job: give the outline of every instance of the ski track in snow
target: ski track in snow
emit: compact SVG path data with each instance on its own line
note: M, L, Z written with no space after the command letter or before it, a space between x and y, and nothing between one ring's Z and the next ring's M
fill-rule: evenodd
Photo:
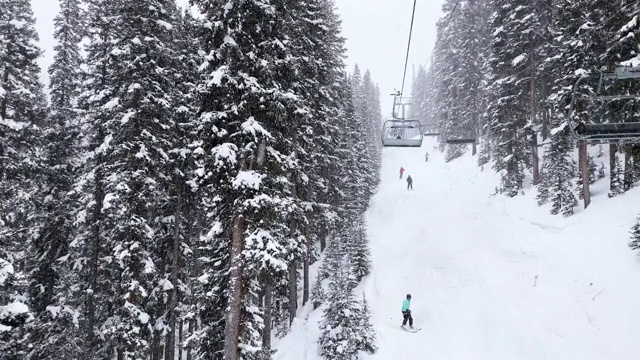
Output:
M636 338L640 332L640 263L627 246L629 226L633 225L639 192L635 189L619 199L606 200L606 191L594 198L590 208L568 218L548 215L549 207L537 207L530 193L511 200L494 194L498 178L488 166L482 174L469 154L448 164L434 148L435 140L426 138L422 148L386 148L383 153L382 180L366 214L373 265L372 271L357 288L356 299L364 291L373 310L372 321L377 332L379 351L373 355L362 354L362 359L425 360L429 359L494 360L574 360L635 359L639 357ZM309 316L295 322L291 334L278 342L276 360L319 360L316 343L321 310L312 311L307 305L299 316ZM413 325L423 329L415 334L404 333L399 327L402 321L401 303L407 293L412 293ZM406 190L406 175L414 179L414 191ZM398 179L401 165L407 170L402 180ZM430 152L429 162L424 162L424 151Z

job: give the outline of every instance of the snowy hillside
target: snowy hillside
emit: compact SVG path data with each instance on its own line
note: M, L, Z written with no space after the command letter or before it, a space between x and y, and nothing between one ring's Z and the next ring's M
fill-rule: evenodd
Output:
M593 203L587 211L578 210L572 217L550 216L548 207L537 207L534 188L525 189L526 195L514 198L492 195L499 178L489 169L481 172L471 154L447 164L435 147L435 140L427 140L421 149L390 148L383 151L382 181L367 213L369 240L371 244L373 268L355 293L359 297L365 293L373 311L373 323L377 332L379 350L371 359L492 359L534 359L629 360L638 358L637 339L640 329L640 261L628 247L629 229L634 221L640 189L636 189L614 199L606 198L605 179L593 186ZM277 360L317 360L318 321L322 313L306 307L301 312L290 334L278 342ZM401 303L407 293L413 294L412 307L416 327L423 330L414 334L399 329L402 320ZM414 180L414 191L406 191L406 181L397 179L401 165ZM423 161L425 150L431 154L428 162Z

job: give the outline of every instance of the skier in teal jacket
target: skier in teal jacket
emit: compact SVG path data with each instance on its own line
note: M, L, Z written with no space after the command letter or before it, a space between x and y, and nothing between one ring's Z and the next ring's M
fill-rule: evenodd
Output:
M406 298L403 302L402 306L403 322L401 327L404 328L405 324L406 326L407 321L409 322L409 326L412 330L413 328L413 319L411 315L410 305L411 299L411 294L406 294Z

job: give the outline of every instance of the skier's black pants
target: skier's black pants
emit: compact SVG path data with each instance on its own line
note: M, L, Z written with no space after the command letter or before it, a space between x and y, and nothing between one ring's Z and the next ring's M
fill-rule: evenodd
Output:
M403 321L402 326L405 326L408 320L410 326L413 326L413 319L410 311L403 311L403 317L404 317Z
M413 183L408 183L407 188L408 189L413 189L412 184Z

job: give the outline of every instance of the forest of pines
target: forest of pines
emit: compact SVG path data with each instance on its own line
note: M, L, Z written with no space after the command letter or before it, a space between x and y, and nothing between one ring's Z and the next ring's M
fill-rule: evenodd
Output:
M445 151L448 162L464 154L465 146L444 144L447 138L478 139L478 166L489 166L500 175L501 180L495 191L513 198L533 186L539 205L549 204L551 214L572 215L582 195L580 175L576 162L575 148L566 122L574 84L584 74L597 74L622 66L636 66L640 61L640 23L638 17L640 1L634 0L444 0L442 17L437 25L438 41L429 63L420 69L414 82L413 90L418 116L421 122L440 129L441 150ZM605 165L609 172L609 197L617 196L632 188L640 179L640 146L611 144L594 147L587 159L590 184L605 177ZM609 108L606 116L614 122L637 121L639 111L638 100ZM640 85L626 82L616 93L637 95ZM598 83L584 83L580 90L580 94L594 94ZM609 159L603 157L603 146L609 146Z
M355 359L358 353L377 350L367 302L353 291L356 284L369 273L369 251L363 214L379 180L381 118L379 90L369 74L356 67L348 74L345 64L345 44L333 0L192 0L201 16L195 17L179 8L173 0L59 0L60 12L55 19L55 54L48 91L43 90L37 60L41 55L30 0L0 0L0 359L126 360L272 359L272 337L287 334L300 306L309 303L324 310L323 334L318 339L323 357L330 359ZM315 280L309 268L323 257L320 274Z

